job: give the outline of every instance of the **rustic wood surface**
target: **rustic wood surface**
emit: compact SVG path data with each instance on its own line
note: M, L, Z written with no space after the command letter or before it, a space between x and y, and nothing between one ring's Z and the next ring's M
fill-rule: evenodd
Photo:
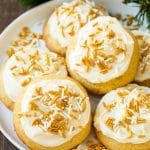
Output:
M28 8L25 8L18 4L17 0L0 0L0 34L7 26L12 21L26 10ZM4 137L4 136L0 131L0 150L16 150L18 149L5 138L7 137Z

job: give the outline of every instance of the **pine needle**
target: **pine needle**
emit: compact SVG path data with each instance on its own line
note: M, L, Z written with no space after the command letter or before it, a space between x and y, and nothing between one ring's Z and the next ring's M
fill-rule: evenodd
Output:
M143 24L145 17L146 16L148 24L148 29L150 29L150 0L123 0L123 3L127 4L130 3L135 3L139 4L140 9L136 16L135 15L135 20L137 20L140 25L144 25Z

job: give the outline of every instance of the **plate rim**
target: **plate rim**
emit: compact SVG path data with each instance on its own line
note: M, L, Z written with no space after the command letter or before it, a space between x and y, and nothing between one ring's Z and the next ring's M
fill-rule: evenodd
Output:
M52 1L44 2L44 3L34 7L26 11L16 18L8 25L4 28L4 29L0 34L0 41L2 40L5 35L6 34L10 31L8 30L11 30L12 27L15 26L16 23L20 21L20 19L21 19L29 14L30 14L37 10L37 9L41 9L40 8L45 6L55 1L58 1L56 0L50 0ZM6 130L2 127L1 122L0 123L0 131L3 135L6 138L17 148L21 150L25 150L24 149L16 140L12 138ZM0 105L3 105L1 101L0 99ZM22 140L21 140L23 144L24 144ZM13 113L13 112L14 111L10 112ZM8 109L7 107L6 109Z

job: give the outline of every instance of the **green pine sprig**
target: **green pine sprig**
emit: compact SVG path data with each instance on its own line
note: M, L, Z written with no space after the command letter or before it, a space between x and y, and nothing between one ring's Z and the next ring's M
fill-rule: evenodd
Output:
M17 0L24 6L31 6L32 7L38 5L47 1L50 1L48 0Z
M137 20L140 25L142 25L144 21L145 17L146 16L148 24L148 28L150 29L150 0L123 0L123 3L127 4L130 3L135 3L139 4L140 9L136 16L135 15L135 20Z

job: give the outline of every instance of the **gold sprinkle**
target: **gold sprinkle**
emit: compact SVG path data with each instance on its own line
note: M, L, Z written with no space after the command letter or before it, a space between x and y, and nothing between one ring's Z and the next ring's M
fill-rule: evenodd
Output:
M129 131L129 137L127 138L132 138L134 134L131 129L130 130L128 126L127 128L128 133Z
M43 39L43 35L41 34L37 34L36 37L38 39Z
M23 31L19 34L19 37L23 39L26 38L28 33Z
M62 35L64 37L65 37L64 28L63 26L60 27Z
M110 110L113 109L116 105L116 103L107 104L104 102L103 101L103 105L108 111L112 111Z
M27 33L30 33L31 32L29 27L23 27L23 29L22 30Z
M29 84L31 82L31 78L27 78L29 79L25 79L21 84L21 86L25 86Z
M19 61L20 61L20 57L16 55L15 56L16 60Z
M18 41L13 41L12 44L14 46L18 46Z
M73 25L71 29L68 33L71 37L72 36L75 34L74 27Z
M15 52L16 51L12 48L9 48L11 49L7 50L7 54L10 58Z
M116 47L115 51L116 49L116 55L118 55L125 52L125 49L124 49L120 47Z
M75 113L71 113L70 115L73 119L77 120L78 118L78 117Z
M115 32L112 30L110 30L108 34L108 38L110 39L115 37Z
M30 116L32 115L27 112L23 113L19 113L18 116L19 118L26 117L32 117Z
M35 38L36 38L36 34L32 32L30 35L30 37Z
M115 119L113 118L108 118L106 122L105 123L112 131L113 129Z
M59 65L57 64L55 64L54 67L56 71L59 71Z
M145 138L147 136L143 135L138 135L138 138Z
M13 70L17 68L16 64L15 66L13 66L9 69Z
M43 94L42 87L37 87L35 90L38 95L42 95Z
M20 45L25 46L26 46L30 43L27 41L22 41L21 40Z
M125 123L129 125L131 125L131 120L125 117L124 120Z
M38 118L34 120L32 124L32 126L37 126L42 125L43 127L43 125L42 121Z
M126 111L126 115L130 117L134 116L133 115L133 112L128 109Z
M139 124L147 122L146 121L146 119L142 118L137 118L137 123Z
M119 20L121 20L122 17L120 13L118 13L114 16Z
M108 72L109 68L104 62L100 61L96 63L98 64L97 65L100 70L100 73L104 74Z
M130 93L127 91L118 91L117 93L120 97L124 97L128 95Z
M73 25L73 22L71 22L64 28L67 28Z
M46 62L49 67L50 63L50 62L48 53L45 53Z
M93 24L93 28L94 27L98 26L98 22L97 22Z
M126 19L127 25L131 25L133 23L134 17L130 15L128 15Z

